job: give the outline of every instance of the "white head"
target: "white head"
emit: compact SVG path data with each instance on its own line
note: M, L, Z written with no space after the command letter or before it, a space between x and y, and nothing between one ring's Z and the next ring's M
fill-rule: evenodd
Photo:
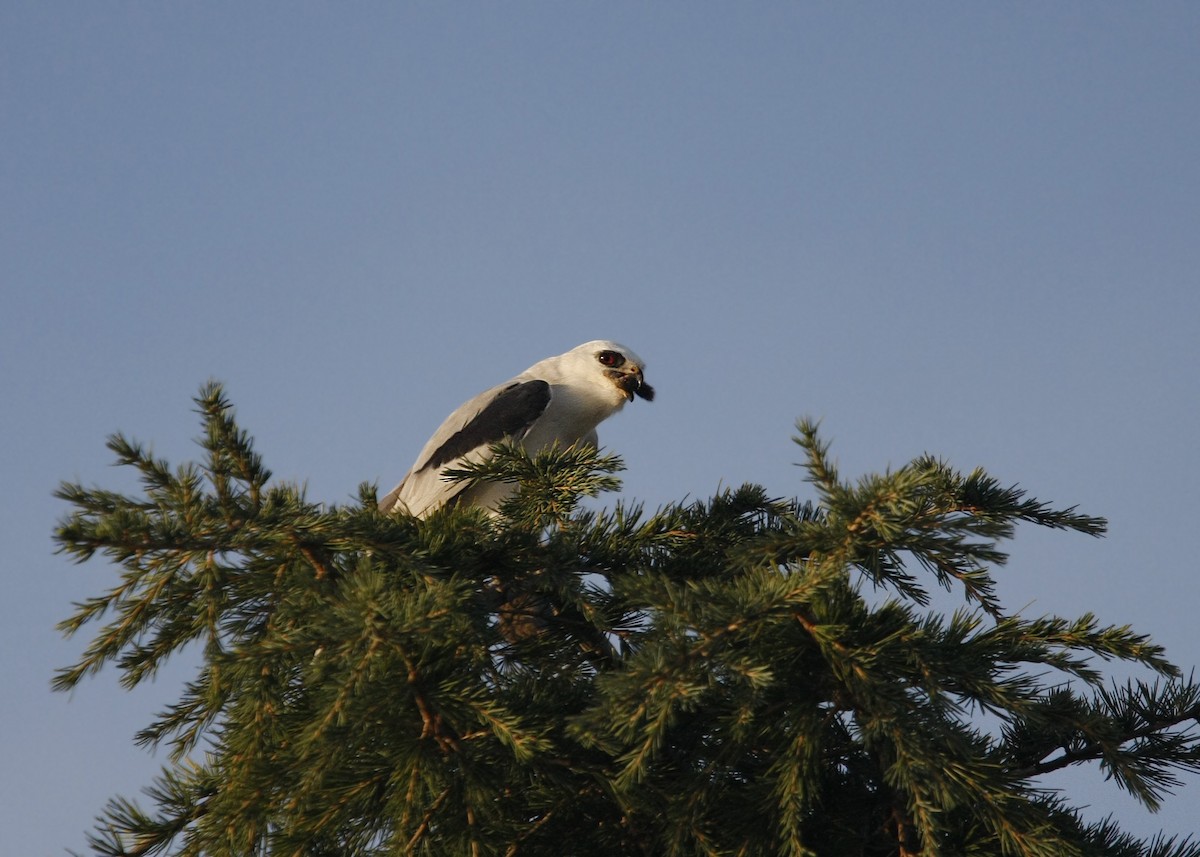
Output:
M552 374L559 375L562 379L576 382L593 382L625 401L632 401L635 396L651 402L654 397L654 388L644 381L645 363L629 348L613 341L595 340L580 345L561 355L541 362L529 371L542 370L547 378Z

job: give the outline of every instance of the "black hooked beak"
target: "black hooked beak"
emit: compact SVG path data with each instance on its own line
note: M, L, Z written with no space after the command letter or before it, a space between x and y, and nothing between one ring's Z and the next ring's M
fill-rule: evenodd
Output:
M635 395L648 401L652 401L655 394L653 387L646 383L640 370L625 372L612 372L616 384L625 394L627 400L632 401Z

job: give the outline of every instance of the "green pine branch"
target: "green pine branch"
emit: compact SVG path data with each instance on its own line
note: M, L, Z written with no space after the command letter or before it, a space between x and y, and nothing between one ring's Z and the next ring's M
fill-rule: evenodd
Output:
M197 397L203 459L176 468L119 434L109 444L119 463L137 471L141 492L133 496L67 483L57 494L70 507L55 534L60 551L80 563L100 556L117 566L116 583L80 603L59 628L92 635L79 660L57 673L55 687L67 690L111 663L127 687L147 680L181 649L196 646L201 662L173 702L135 736L140 745L170 747L169 764L145 795L150 809L115 797L98 823L91 847L105 855L645 854L1090 855L1200 857L1191 840L1133 840L1111 822L1087 825L1053 785L1057 771L1088 765L1154 810L1200 765L1200 691L1146 635L1085 616L1025 618L1006 612L995 586L1019 523L1100 536L1104 521L1043 502L978 470L964 474L932 456L851 483L841 479L813 422L798 426L814 501L783 501L751 485L648 512L638 504L588 509L579 500L616 488L621 461L585 448L553 449L531 457L509 443L453 478L508 481L518 489L496 515L453 506L423 519L377 511L374 486L361 485L357 503L328 507L310 503L298 487L274 482L220 387L209 383ZM1110 687L1102 667L1115 660L1149 670L1158 680ZM931 584L961 594L963 606L949 616L929 610ZM888 598L864 598L864 587L882 587Z

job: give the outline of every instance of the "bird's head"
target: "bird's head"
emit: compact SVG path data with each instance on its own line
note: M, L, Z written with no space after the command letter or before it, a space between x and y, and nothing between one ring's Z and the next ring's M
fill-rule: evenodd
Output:
M605 340L595 340L576 347L565 355L589 373L596 373L607 382L612 384L626 401L632 401L636 396L651 402L655 394L654 388L646 382L644 377L645 363L631 349L618 343Z

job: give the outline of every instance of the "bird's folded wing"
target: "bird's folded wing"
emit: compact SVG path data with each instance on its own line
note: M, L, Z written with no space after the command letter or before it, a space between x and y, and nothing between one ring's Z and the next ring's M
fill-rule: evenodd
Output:
M551 396L550 386L545 380L509 381L481 393L459 407L446 419L426 444L409 473L379 504L381 510L389 512L401 505L418 517L429 509L446 503L466 487L464 482L450 482L441 478L442 471L457 464L473 452L485 453L489 446L507 437L520 438L545 411Z

